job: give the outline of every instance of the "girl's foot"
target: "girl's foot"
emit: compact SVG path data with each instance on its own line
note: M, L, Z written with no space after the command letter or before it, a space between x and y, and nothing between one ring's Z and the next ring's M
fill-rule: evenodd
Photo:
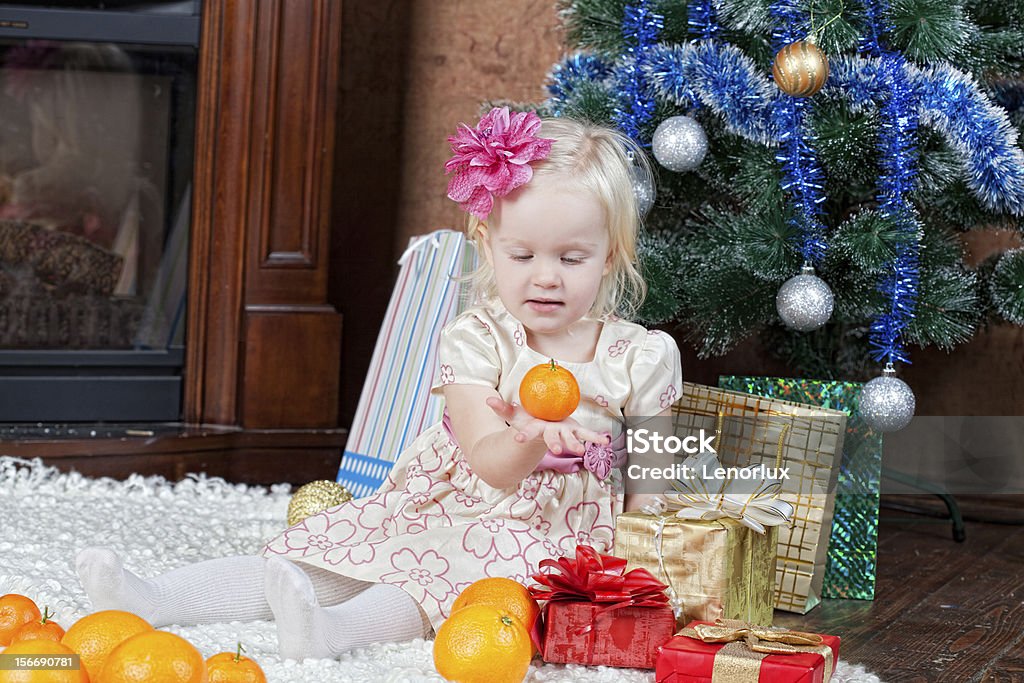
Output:
M299 660L310 658L326 658L335 656L346 648L339 650L331 647L327 637L330 631L323 609L317 602L313 583L304 571L294 563L281 558L272 557L267 560L265 579L266 597L277 624L280 655L284 658Z
M133 613L154 624L159 596L159 591L149 582L124 569L121 560L112 549L100 547L90 547L81 551L76 558L76 569L81 583L95 610L117 609Z

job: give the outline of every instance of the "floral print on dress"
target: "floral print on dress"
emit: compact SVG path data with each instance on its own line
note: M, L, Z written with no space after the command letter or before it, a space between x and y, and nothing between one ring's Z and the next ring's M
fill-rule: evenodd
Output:
M376 549L379 543L361 541L353 543L337 545L324 553L324 562L336 566L369 564L376 559Z
M532 575L538 571L534 568L540 563L532 564L524 554L508 560L494 559L484 565L484 575L490 577L502 577L509 578L526 586L532 583Z
M669 385L663 393L659 397L660 405L663 410L666 409L672 405L678 396L677 388L673 385Z
M617 357L625 353L631 343L629 339L618 339L616 342L608 347L608 355L611 357Z
M395 571L380 576L380 581L400 586L421 604L430 600L441 604L453 591L453 586L445 576L450 568L449 562L434 550L429 549L418 555L410 548L403 548L390 556L390 564Z
M398 495L392 494L387 494L369 499L360 506L357 521L358 525L367 532L367 539L371 534L377 537L388 538L397 534L397 529L392 514L392 506L397 505Z
M302 557L314 554L322 554L341 542L351 539L356 533L356 526L350 521L344 518L333 521L326 512L320 512L305 519L276 538L268 547L270 551L276 554L285 554Z
M454 370L451 365L445 364L440 364L440 381L442 385L447 385L455 383L456 378Z
M594 398L595 403L596 403L604 408L607 408L609 404L607 399L602 395L596 395Z
M541 536L545 536L550 533L552 527L551 523L542 517L536 516L530 520L532 531Z
M462 548L473 556L482 559L495 556L504 559L512 559L521 553L522 547L517 534L511 531L512 521L501 518L489 518L470 525L465 531L462 542Z
M521 347L525 346L525 334L521 325L517 325L515 329L514 335L514 339L516 346Z
M453 521L443 506L434 503L444 497L442 492L450 491L451 487L426 475L419 475L408 480L407 487L408 496L404 498L400 513L401 517L406 523L405 529L417 533L436 526L451 525Z
M519 497L509 508L511 517L531 523L538 515L542 515L545 507L557 494L557 487L547 478L541 476L533 475L528 477L521 482L517 493Z
M614 520L608 520L602 513L601 506L592 501L583 501L567 509L565 516L566 527L575 532L563 536L559 544L563 551L567 553L574 551L576 545L590 545L600 552L610 551L612 540L614 536Z

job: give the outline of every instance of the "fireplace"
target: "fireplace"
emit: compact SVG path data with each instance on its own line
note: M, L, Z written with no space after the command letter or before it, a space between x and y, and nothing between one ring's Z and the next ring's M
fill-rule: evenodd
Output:
M51 0L0 5L0 420L7 423L174 422L182 419L183 374L197 88L200 5L199 1Z
M331 222L331 195L342 36L342 4L335 0L205 0L201 3L112 0L46 0L29 7L0 4L0 34L11 48L28 44L22 32L40 21L17 19L17 12L65 12L66 23L45 15L51 31L35 40L110 43L144 66L133 79L150 79L143 89L151 98L168 96L165 83L174 84L165 105L147 99L143 153L149 155L148 174L164 169L164 180L145 179L165 191L158 205L162 213L159 257L151 257L140 231L137 252L119 252L96 240L103 222L83 214L56 238L81 257L57 267L42 257L19 267L52 289L62 277L66 291L134 308L97 343L96 326L78 326L77 347L10 346L0 377L0 454L43 458L46 463L92 475L124 477L134 473L157 474L176 479L197 470L249 483L304 482L335 476L347 432L338 426L342 317L328 299L331 231L354 229ZM18 418L24 379L52 388L33 419ZM109 265L112 251L127 264L135 253L134 295L121 271L81 266L85 262ZM168 140L155 146L153 110L166 112ZM104 14L108 35L80 33L96 13ZM20 227L20 234L53 239L55 226ZM185 285L174 282L182 274L181 255L188 255ZM52 408L62 400L69 411L62 419ZM65 328L34 331L38 341ZM195 83L194 120L189 96ZM199 34L199 51L190 43Z

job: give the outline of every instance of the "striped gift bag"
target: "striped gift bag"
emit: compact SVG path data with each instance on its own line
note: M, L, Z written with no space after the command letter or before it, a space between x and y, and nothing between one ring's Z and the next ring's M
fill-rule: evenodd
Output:
M440 230L413 239L398 263L401 267L375 347L352 425L337 479L357 498L372 494L384 480L401 451L427 427L441 419L443 407L441 398L429 395L437 363L438 336L442 328L466 306L468 288L456 279L473 271L476 265L476 250L460 231Z

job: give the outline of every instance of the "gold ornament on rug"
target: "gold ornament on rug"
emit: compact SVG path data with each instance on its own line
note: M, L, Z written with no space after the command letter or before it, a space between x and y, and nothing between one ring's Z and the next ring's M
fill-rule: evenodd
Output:
M809 97L818 92L826 82L829 72L829 63L824 53L817 47L815 35L813 34L805 39L791 43L779 50L775 57L773 65L773 76L776 83L783 92L795 97Z
M353 496L345 487L335 481L323 480L317 480L301 486L293 495L288 506L287 517L287 523L289 527L295 525L308 517L324 510L352 500Z

